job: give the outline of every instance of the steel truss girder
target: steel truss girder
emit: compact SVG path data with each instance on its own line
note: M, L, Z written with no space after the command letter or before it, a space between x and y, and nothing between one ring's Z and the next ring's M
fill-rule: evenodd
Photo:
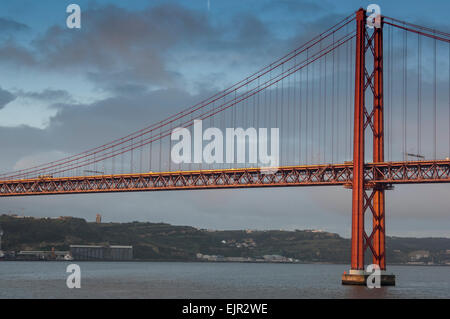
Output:
M353 167L351 163L345 164L299 166L281 167L275 174L264 174L260 169L254 168L189 171L131 174L83 176L52 178L41 178L0 181L0 196L19 196L65 194L109 192L121 192L198 189L275 187L304 186L352 186L353 178ZM429 161L374 163L366 164L364 170L364 179L367 191L371 189L393 184L444 183L450 183L450 161ZM366 208L373 204L365 204Z

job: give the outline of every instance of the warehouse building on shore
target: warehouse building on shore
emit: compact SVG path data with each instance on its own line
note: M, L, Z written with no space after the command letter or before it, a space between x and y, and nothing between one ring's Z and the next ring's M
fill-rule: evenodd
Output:
M103 260L116 261L125 261L133 259L133 246L125 246L113 245L109 246L91 245L70 245L70 253L74 260L78 260L99 261Z

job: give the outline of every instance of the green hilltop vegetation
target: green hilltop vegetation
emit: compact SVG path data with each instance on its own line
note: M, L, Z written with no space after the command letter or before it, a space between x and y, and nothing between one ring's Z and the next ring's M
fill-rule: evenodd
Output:
M133 245L134 259L161 261L197 261L197 254L216 255L227 257L257 257L265 255L279 255L305 262L350 263L350 240L333 233L306 230L286 231L275 230L261 231L247 231L243 230L227 231L212 231L186 226L177 226L161 223L140 222L122 223L91 223L79 218L66 217L56 218L22 218L6 215L0 215L0 225L4 231L1 249L9 251L34 250L68 250L70 244L97 245ZM431 262L439 264L450 263L450 238L409 238L387 237L387 259L390 263L423 262Z

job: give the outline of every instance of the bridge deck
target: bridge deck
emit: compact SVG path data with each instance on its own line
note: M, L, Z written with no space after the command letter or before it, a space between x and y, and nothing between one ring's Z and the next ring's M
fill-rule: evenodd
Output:
M311 186L321 186L344 185L351 187L353 166L351 162L342 164L295 166L289 166L279 167L275 173L267 174L259 168L251 168L208 170L145 173L62 177L48 177L14 180L0 180L0 196L18 196L85 193L145 191L203 189L266 187ZM439 183L450 183L450 160L438 160L436 161L422 161L400 162L369 163L365 165L365 180L372 186L386 184Z

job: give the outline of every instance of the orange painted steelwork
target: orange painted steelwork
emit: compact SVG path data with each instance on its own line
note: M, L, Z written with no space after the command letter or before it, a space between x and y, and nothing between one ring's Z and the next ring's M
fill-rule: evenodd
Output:
M373 136L373 161L377 163L384 162L384 155L383 80L383 20L380 28L375 28L370 37L366 27L366 12L361 8L356 14L357 29L356 42L355 100L354 139L354 165L352 215L352 245L351 266L352 270L364 270L364 254L368 247L373 257L373 263L378 265L382 271L386 269L385 250L385 184L370 188L371 192L368 194L367 182L362 176L365 160L365 129L370 126ZM372 214L372 232L367 236L364 224L365 212L370 210ZM372 94L373 105L370 113L365 104L366 89ZM366 55L369 51L373 56L373 70L369 73L366 67ZM374 180L379 179L379 174L375 173Z
M384 162L384 114L383 91L383 35L382 28L383 20L380 28L375 28L373 35L374 39L374 48L373 53L374 57L373 82L373 126L372 130L373 134L373 162ZM385 188L381 185L373 189L372 205L367 205L371 210L373 215L372 224L372 234L368 237L366 245L370 247L373 257L373 264L378 264L381 270L386 270L385 249ZM379 177L377 173L375 178Z
M365 143L364 139L365 107L365 56L366 52L365 47L366 39L366 12L361 8L356 14L356 44L355 61L356 65L355 70L355 89L354 112L354 132L353 155L352 214L352 235L351 258L351 269L360 270L364 270L364 198L365 194L364 175L364 163Z
M344 164L296 166L280 167L275 174L263 174L259 168L163 172L132 174L102 175L46 178L38 178L0 181L0 196L20 196L66 194L149 191L234 188L278 187L301 186L342 186L351 187L353 180L353 163ZM450 183L450 160L440 161L369 163L364 166L364 177L366 188L373 188L381 185L419 183Z

